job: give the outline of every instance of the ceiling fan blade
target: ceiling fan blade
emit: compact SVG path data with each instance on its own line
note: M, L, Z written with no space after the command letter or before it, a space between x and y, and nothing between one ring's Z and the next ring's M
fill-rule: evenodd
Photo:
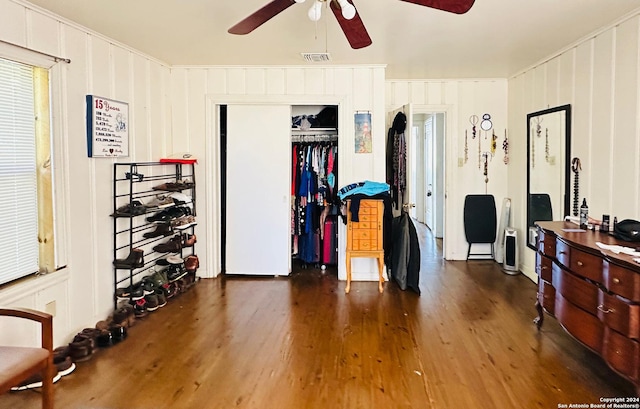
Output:
M459 14L463 14L467 12L473 5L475 0L400 0L407 2L416 4L441 10L453 13Z
M294 0L273 0L229 29L227 33L242 35L249 33L289 7L295 4Z
M354 17L350 20L345 19L342 15L341 9L336 1L330 1L330 6L340 26L352 48L357 49L366 47L372 44L372 41L357 11ZM352 0L347 1L353 5Z

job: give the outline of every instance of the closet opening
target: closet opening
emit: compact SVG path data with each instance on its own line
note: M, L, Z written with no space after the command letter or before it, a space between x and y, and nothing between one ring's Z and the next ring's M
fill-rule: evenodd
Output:
M339 188L338 175L338 105L292 105L291 111L291 274L307 274L314 273L329 274L337 277L338 247L338 228L340 209L340 201L336 193Z

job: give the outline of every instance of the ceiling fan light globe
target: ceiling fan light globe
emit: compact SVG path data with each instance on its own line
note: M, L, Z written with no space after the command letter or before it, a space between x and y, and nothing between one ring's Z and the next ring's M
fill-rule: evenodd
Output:
M311 7L308 12L308 16L310 20L315 22L320 20L321 16L321 12L322 4L320 1L315 1L313 5Z
M356 10L354 6L351 4L345 1L346 4L341 7L342 15L345 19L350 20L354 18L356 14Z

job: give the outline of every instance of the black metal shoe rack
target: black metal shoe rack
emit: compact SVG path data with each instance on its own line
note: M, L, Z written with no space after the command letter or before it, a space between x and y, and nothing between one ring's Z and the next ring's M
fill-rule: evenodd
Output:
M179 252L171 253L159 253L153 250L154 245L166 240L172 236L162 236L151 238L143 237L144 232L151 231L157 227L156 223L146 221L147 217L159 211L158 209L149 209L143 214L126 216L116 214L116 210L128 204L132 209L135 201L147 203L157 195L174 193L178 190L158 190L157 187L166 183L176 183L183 180L188 179L193 183L191 187L179 191L191 197L192 203L192 215L196 217L196 193L195 168L193 164L150 162L141 162L137 163L115 163L113 178L113 260L126 258L136 248L142 249L144 253L144 262L142 267L118 268L114 266L114 309L117 308L118 299L116 295L116 289L121 286L132 286L139 281L138 276L142 277L159 260L171 255L177 255L183 258L195 253L195 245L187 248L181 248ZM194 225L179 232L194 234Z

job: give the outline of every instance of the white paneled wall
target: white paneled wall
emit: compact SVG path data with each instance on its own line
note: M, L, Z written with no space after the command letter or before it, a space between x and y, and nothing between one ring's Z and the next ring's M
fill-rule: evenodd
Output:
M522 231L526 226L526 214L524 206L526 198L526 114L566 103L572 105L571 157L579 157L583 166L580 175L580 197L587 198L590 214L596 218L601 218L602 214L617 216L619 220L626 218L640 219L640 15L635 15L613 27L602 30L591 37L582 40L549 59L522 72L509 80L509 121L512 132L512 145L517 146L517 165L513 167L509 177L508 194L522 202L516 208L518 228ZM522 253L523 271L535 281L534 252L524 246L524 241L519 241Z
M445 188L446 192L445 209L445 229L444 240L445 258L453 260L466 259L468 245L464 235L463 212L465 196L469 194L491 194L495 196L498 219L500 215L503 198L507 196L507 177L513 164L505 165L503 159L502 143L507 125L507 81L499 79L485 80L426 80L422 81L386 80L386 110L390 111L408 103L419 105L424 109L437 111L447 107L453 117L449 119L450 129L446 129L445 166ZM472 140L470 118L473 114L481 118L486 112L491 115L494 130L498 138L496 151L489 163L489 182L485 185L482 165L479 169L478 148L482 152L490 151L491 133L484 133L478 138ZM468 149L468 161L460 166L459 161L464 162L464 150L465 132L467 133ZM473 252L485 252L479 245L474 245Z
M113 307L113 290L112 249L113 243L112 202L113 159L88 158L85 122L85 95L92 94L129 103L130 137L130 157L117 159L122 162L156 160L173 149L168 138L170 134L169 67L136 51L27 3L16 0L0 0L0 40L70 59L72 63L58 63L51 71L53 118L56 210L57 245L60 249L58 261L64 268L46 276L28 279L0 289L0 305L17 305L44 310L45 305L55 303L54 338L55 346L65 344L79 330L107 317ZM4 331L9 324L0 320L0 342L14 342L29 337L38 340L35 330Z
M259 104L316 105L333 104L340 105L339 174L339 185L365 180L384 180L384 154L386 133L384 119L384 66L361 66L285 67L173 67L171 75L171 94L174 102L172 112L173 150L197 152L200 164L196 177L206 196L204 211L198 213L199 222L207 227L206 240L203 245L207 254L200 253L201 264L206 265L210 275L215 276L220 272L219 251L219 209L217 161L218 155L216 104ZM373 152L369 154L355 154L353 138L354 133L353 114L357 111L370 111L372 115ZM373 260L354 260L354 279L372 279L377 280ZM256 132L268 124L256 123ZM344 275L344 263L340 262L340 276Z

